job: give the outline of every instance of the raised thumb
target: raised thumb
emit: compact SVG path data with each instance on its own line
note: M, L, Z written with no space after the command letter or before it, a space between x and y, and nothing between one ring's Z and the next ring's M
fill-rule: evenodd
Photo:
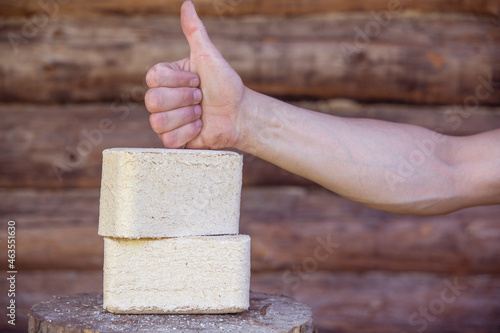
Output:
M218 53L218 51L212 43L208 35L204 25L198 16L192 1L188 0L183 3L181 9L181 24L183 32L189 44L191 52L191 57L204 54L205 55L213 54L214 51Z

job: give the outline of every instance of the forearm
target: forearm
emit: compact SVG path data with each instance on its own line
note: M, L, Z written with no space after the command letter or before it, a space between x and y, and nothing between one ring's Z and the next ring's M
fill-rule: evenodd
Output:
M429 214L436 214L458 209L459 199L456 190L456 178L448 162L447 152L451 139L420 127L366 119L355 119L335 117L299 108L276 100L249 90L246 97L247 102L242 107L242 114L238 122L241 135L236 148L252 154L294 173L305 177L341 195L372 207L396 213Z
M466 138L440 136L436 133L420 127L366 119L352 119L335 117L298 108L257 93L245 87L241 79L212 43L191 2L185 1L181 9L181 26L190 46L190 57L173 63L161 63L154 66L148 72L146 80L150 89L145 97L145 103L151 114L150 123L166 148L217 149L232 147L252 154L292 172L310 179L339 194L372 207L396 213L439 214L473 205L500 203L500 144L500 130Z

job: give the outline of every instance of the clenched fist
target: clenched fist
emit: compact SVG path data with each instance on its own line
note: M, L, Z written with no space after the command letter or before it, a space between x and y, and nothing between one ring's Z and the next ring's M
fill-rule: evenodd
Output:
M194 148L215 149L234 147L238 138L239 127L238 114L247 88L243 84L241 79L212 43L203 24L199 18L191 1L185 1L181 8L181 25L190 47L190 57L171 63L159 63L152 67L146 75L146 81L150 89L146 92L145 101L147 109L151 112L150 123L153 129L159 136L165 148Z

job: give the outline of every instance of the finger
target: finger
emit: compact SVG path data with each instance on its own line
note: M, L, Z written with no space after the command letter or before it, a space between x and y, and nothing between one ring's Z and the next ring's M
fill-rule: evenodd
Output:
M200 89L196 88L173 88L159 87L157 88L153 88L148 90L145 95L145 104L147 108L151 113L168 111L191 105L200 103L202 99L202 93Z
M201 132L202 122L199 118L195 121L187 124L168 132L160 134L159 136L165 148L177 148L184 147L188 142L192 140Z
M154 132L160 134L171 131L184 125L195 121L200 118L201 114L201 105L195 105L181 108L170 111L156 113L150 114L149 121L151 126Z
M191 1L185 1L181 7L181 25L183 32L187 39L191 50L191 55L195 54L198 55L202 54L217 55L221 55L211 41L204 25L197 15L194 5Z
M146 75L146 82L149 88L162 87L198 87L200 82L198 75L192 72L180 70L175 64L167 63L159 63L150 68Z

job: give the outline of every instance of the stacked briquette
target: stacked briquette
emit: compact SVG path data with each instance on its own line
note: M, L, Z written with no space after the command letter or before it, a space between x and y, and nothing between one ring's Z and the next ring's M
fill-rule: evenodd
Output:
M239 153L224 151L118 148L104 150L103 155L99 224L99 235L104 236L104 270L103 305L106 310L117 313L229 313L245 311L249 305L250 257L250 236L238 235L242 174L242 157Z

